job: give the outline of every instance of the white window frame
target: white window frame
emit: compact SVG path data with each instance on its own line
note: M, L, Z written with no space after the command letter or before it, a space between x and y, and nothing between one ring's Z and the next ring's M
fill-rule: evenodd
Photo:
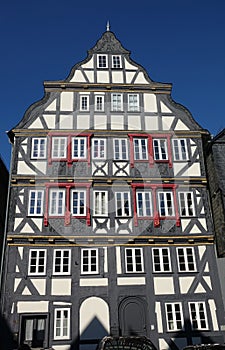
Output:
M180 213L181 216L188 216L186 217L192 216L190 217L195 216L195 210L194 201L193 192L189 191L186 191L182 192L178 192L179 203ZM191 212L192 210L192 214Z
M170 251L169 248L164 247L162 248L154 248L153 247L152 252L153 272L157 273L168 272L172 272L171 263ZM156 269L156 266L159 266L160 270ZM165 267L168 266L168 268ZM157 258L157 262L156 260Z
M195 302L190 302L188 303L189 309L190 317L192 328L193 329L200 330L204 330L208 329L208 322L206 308L205 302L199 301ZM201 314L203 311L204 317L205 318L201 318ZM191 305L195 306L194 307L193 313L192 310ZM205 327L202 326L202 320L205 324ZM195 326L194 324L195 322ZM201 308L203 309L200 309Z
M54 136L52 138L52 144L51 155L52 159L66 159L67 157L67 137L57 136L58 137ZM58 143L58 145L55 144ZM63 144L64 142L64 146Z
M174 200L172 191L159 191L158 194L158 203L159 215L162 217L171 217L175 216ZM170 201L171 203L171 207L167 205ZM160 205L164 202L164 206ZM165 211L165 213L162 212ZM169 198L170 195L170 200ZM164 211L163 209L164 207Z
M122 68L121 57L120 55L112 55L112 68L117 69Z
M106 159L106 139L98 138L100 139L95 138L93 139L92 140L92 158L95 159Z
M187 139L177 138L172 140L173 146L173 150L174 160L177 161L185 161L189 159L188 156Z
M32 138L31 155L31 159L45 159L46 157L47 140L46 138L42 138L36 137L38 138Z
M84 248L82 249L81 250L81 274L98 274L99 272L99 253L97 248ZM86 259L86 264L84 264L84 259ZM87 270L83 268L85 267L83 266L87 266ZM87 254L87 256L84 256L85 251ZM95 253L93 257L92 253ZM94 259L94 263L93 265L93 261ZM94 269L91 268L95 267L94 268Z
M178 247L176 248L177 254L177 258L178 268L179 272L196 272L196 265L195 252L193 247ZM181 268L181 265L184 266L184 269ZM191 257L191 261L190 259L189 257ZM191 267L193 264L193 268Z
M69 249L54 249L53 262L53 275L70 275L71 273L71 250ZM65 265L68 266L68 271L63 271ZM56 271L56 266L59 266L60 270L61 271ZM58 253L60 253L60 256L57 256ZM64 253L68 253L68 256L64 256L67 255ZM58 262L59 260L59 264ZM67 260L67 264L66 262Z
M111 96L111 110L114 111L122 111L123 109L123 95L120 93L112 93Z
M42 190L31 190L29 191L28 210L28 215L31 216L43 216L43 209L44 191ZM33 209L33 214L31 211L32 207ZM33 196L34 194L34 198Z
M70 339L70 308L55 308L54 313L54 340L69 339ZM67 316L68 317L64 318L64 314L65 310L67 312ZM59 334L57 334L57 329L59 329ZM57 316L58 313L60 313L60 317ZM66 331L64 334L64 330Z
M94 217L95 216L102 216L104 217L108 215L108 192L106 191L97 191L97 190L93 192L94 214L93 212Z
M80 95L80 110L83 111L89 111L89 95ZM86 102L84 103L83 104L83 100L84 98Z
M87 157L87 138L85 137L73 137L72 140L72 159L86 159ZM75 141L77 144L77 155L75 155Z
M113 140L114 159L115 160L128 160L128 154L127 139L118 138Z
M115 192L115 198L116 216L119 217L130 217L131 215L131 205L130 196L130 192ZM119 215L119 210L121 210L121 215ZM128 206L127 207L126 202L128 202ZM126 213L126 211L128 208L128 213ZM122 198L119 198L120 197ZM126 197L128 198L125 198Z
M153 138L153 146L154 156L154 160L159 161L164 161L168 160L168 154L167 139L161 138ZM157 153L156 151L157 149Z
M37 275L42 276L46 274L46 267L47 253L46 249L30 249L29 252L29 256L28 271L28 275L33 275L33 276ZM35 267L35 271L31 271L32 266L33 267ZM36 256L33 256L32 258L32 253L36 253ZM44 253L43 256L40 256L40 253ZM32 260L36 261L35 262L35 264L34 264ZM40 266L42 271L40 271L39 272ZM41 260L43 260L42 264L41 261Z
M133 139L134 155L134 159L137 160L147 160L148 158L148 139L146 138L135 138Z
M138 112L140 109L139 98L139 94L128 94L128 111L131 112ZM131 98L132 96L132 100ZM134 98L135 97L137 98Z
M125 267L126 273L143 273L144 271L143 253L143 249L141 248L125 248ZM128 266L132 266L132 270L130 270L129 271ZM131 253L132 254L128 256L128 252L130 251ZM140 266L140 269L138 269L138 266ZM130 260L130 261L128 260L129 258Z
M139 217L150 217L153 215L152 196L151 192L149 191L136 191L136 197L137 215Z
M174 302L172 303L165 303L166 317L167 327L167 331L179 331L183 329L184 323L182 307L182 304L179 302ZM168 309L171 308L171 310ZM170 314L170 318L169 316ZM179 324L180 322L180 326Z
M108 56L104 54L101 54L97 55L97 68L104 69L104 68L108 68ZM105 62L104 66L102 63L104 62L101 62L103 57L104 57Z
M86 216L86 189L75 189L71 191L71 212L73 216ZM77 206L74 206L74 198L73 198L75 193L77 193L77 197L76 202L77 200ZM77 209L77 213L74 212L74 207L78 208ZM81 205L82 200L84 203L84 205ZM81 212L81 208L83 208L83 213ZM83 195L83 199L82 197Z
M49 191L49 215L52 216L64 216L65 212L65 203L66 193L66 189L56 188L50 188ZM57 194L56 195L54 199L55 203L54 207L53 205L53 193ZM62 196L61 198L60 194L61 192ZM62 203L62 204L60 203L61 201Z
M104 111L104 95L95 95L95 111L99 112Z

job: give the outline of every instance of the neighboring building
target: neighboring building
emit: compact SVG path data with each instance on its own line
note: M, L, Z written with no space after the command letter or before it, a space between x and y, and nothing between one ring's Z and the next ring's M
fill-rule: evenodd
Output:
M2 256L2 249L4 233L5 221L6 209L7 205L7 201L8 185L9 173L3 161L0 156L0 256Z
M220 133L213 138L208 140L207 155L207 171L210 194L214 224L215 229L216 245L217 249L218 257L225 257L225 128Z
M207 150L206 154L206 158L208 181L210 193L211 203L214 225L215 237L217 254L218 258L217 261L219 272L219 276L222 289L223 301L225 306L225 241L225 129L224 129L213 138L208 140Z
M5 274L2 303L4 316L8 319L19 344L28 343L33 349L52 347L57 350L66 350L71 343L73 349L92 350L104 335L146 335L158 349L179 349L188 344L206 342L224 342L222 331L225 324L214 247L214 238L203 153L203 139L209 136L208 132L202 129L183 106L174 102L171 97L171 84L153 82L142 67L131 60L129 51L124 48L111 31L107 30L88 53L88 57L73 67L66 81L44 82L45 97L30 107L19 124L8 133L13 144L13 151L7 236L7 246L5 254Z

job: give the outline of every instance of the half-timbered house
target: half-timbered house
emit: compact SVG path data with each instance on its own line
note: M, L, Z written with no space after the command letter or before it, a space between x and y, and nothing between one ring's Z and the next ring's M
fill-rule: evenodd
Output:
M143 67L132 60L129 52L108 28L89 52L87 58L73 67L68 77L61 81L48 81L44 83L45 95L43 99L33 104L26 112L22 120L9 133L13 148L9 206L2 306L4 315L9 321L19 344L28 343L33 349L52 347L57 350L74 349L93 350L104 335L143 335L149 337L158 349L179 349L188 344L206 342L223 342L222 328L225 323L214 250L214 239L203 154L203 140L209 133L200 127L186 108L171 99L172 84L153 82Z

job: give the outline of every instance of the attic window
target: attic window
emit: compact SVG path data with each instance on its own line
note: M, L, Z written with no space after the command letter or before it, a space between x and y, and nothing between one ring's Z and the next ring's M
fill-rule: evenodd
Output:
M108 55L98 55L98 68L106 68L108 67L107 56Z
M112 58L112 68L121 68L121 56L115 55L113 55Z

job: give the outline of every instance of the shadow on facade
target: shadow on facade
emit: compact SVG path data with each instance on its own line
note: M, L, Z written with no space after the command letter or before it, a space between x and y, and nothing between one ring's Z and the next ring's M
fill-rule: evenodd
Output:
M7 322L1 314L0 315L0 349L3 350L12 350L17 348L17 346L13 338L13 335L11 331L9 326L8 326Z
M94 317L93 319L84 330L81 334L79 340L78 338L73 341L71 345L70 350L77 350L79 349L84 350L88 350L89 348L94 349L92 348L98 347L97 346L99 342L104 336L109 335L108 332L97 317Z
M223 337L221 333L218 336L217 332L210 332L212 336L209 336L208 331L200 331L192 329L190 320L184 320L184 330L179 331L175 333L167 333L169 337L163 337L164 341L165 341L164 345L169 349L174 350L180 350L187 346L201 344L223 344ZM96 349L99 342L104 336L109 335L106 330L98 319L94 318L81 335L80 339L75 339L71 345L70 350L77 350L81 349L87 350L92 349ZM140 334L131 329L127 335L132 336L140 336ZM160 347L150 336L150 339L157 349ZM160 333L159 336L160 339ZM155 336L152 337L155 338Z

